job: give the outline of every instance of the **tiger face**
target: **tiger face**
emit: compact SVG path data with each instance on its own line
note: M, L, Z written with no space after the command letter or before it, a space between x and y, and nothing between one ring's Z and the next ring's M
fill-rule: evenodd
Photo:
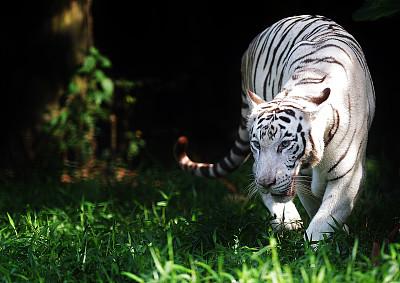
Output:
M300 169L306 168L312 166L320 160L320 155L316 149L316 143L313 138L311 130L312 124L309 113L300 105L291 103L290 101L283 101L279 99L267 102L252 93L255 103L248 120L248 127L250 146L254 159L253 171L256 185L260 190L271 194L277 202L287 202L295 196L296 190L296 183Z
M306 137L308 126L304 119L303 115L299 110L292 109L263 110L255 119L250 130L250 145L255 161L253 169L256 184L270 190L271 194L276 197L285 200L295 195L295 188L293 179L299 172L306 149L307 144Z

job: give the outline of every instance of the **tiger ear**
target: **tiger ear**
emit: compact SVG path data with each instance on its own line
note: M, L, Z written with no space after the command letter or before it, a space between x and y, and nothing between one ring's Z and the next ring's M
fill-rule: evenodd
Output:
M328 99L330 95L331 91L331 89L329 88L325 88L321 93L319 96L312 97L308 100L311 102L315 104L318 106L320 105Z
M311 107L311 109L308 109L308 111L310 118L314 119L318 116L317 115L322 108L325 104L323 103L329 98L331 91L331 89L329 88L324 88L326 89L322 90L319 96L315 96L308 99L308 101L314 104L316 106Z
M262 103L265 103L265 101L260 97L253 92L249 90L247 90L247 100L249 104L251 110L252 109L258 105Z

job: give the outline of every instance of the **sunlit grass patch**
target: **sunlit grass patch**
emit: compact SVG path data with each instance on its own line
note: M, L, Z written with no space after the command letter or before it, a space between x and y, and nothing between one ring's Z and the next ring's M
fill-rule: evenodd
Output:
M247 167L231 176L239 191L239 195L232 195L222 182L215 180L205 180L191 177L180 171L144 170L139 173L135 183L106 185L93 182L62 185L58 184L10 184L2 186L0 206L0 278L8 282L203 282L399 282L400 244L382 244L377 260L371 260L371 250L374 240L383 240L377 236L385 234L383 220L390 231L391 219L381 219L382 213L369 192L362 195L360 203L371 210L358 208L350 221L350 235L340 231L332 238L325 241L316 252L303 240L303 231L296 231L275 233L269 225L269 214L257 198L248 200L244 189L247 184ZM380 199L388 205L384 209L391 210L393 203L381 195ZM373 231L376 222L381 232ZM366 216L369 226L365 227Z

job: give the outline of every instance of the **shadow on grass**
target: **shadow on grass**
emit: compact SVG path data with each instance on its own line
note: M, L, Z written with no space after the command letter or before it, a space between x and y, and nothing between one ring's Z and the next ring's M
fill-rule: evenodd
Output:
M250 246L267 244L259 241L261 237L267 239L272 232L268 224L271 217L258 198L247 199L245 188L249 182L250 165L248 164L233 174L230 179L239 187L239 194L231 194L223 183L217 180L203 179L191 176L178 170L165 171L159 168L154 168L140 171L137 176L128 183L105 184L94 181L88 181L72 184L50 183L31 183L27 184L15 183L3 184L0 189L0 212L3 216L7 213L22 213L28 209L39 211L44 208L79 208L83 201L95 204L105 202L109 203L122 214L134 216L138 209L141 214L144 208L152 210L154 206L166 206L166 219L173 219L180 217L190 220L193 228L189 249L215 247L218 238L219 243L226 245L232 245L239 240L244 244ZM398 201L400 197L400 192L383 193L374 191L376 180L373 174L370 183L361 195L354 211L349 220L350 231L353 236L358 237L367 242L384 239L394 225L399 220ZM305 219L305 226L309 222L304 210L296 199L300 213ZM294 239L301 239L301 230Z

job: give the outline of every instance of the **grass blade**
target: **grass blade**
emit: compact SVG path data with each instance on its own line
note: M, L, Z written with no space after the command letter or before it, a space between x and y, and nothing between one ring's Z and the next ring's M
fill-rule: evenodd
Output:
M12 218L7 211L7 216L10 224L12 227L14 231L16 236L18 236L17 230L16 229L15 224Z
M143 279L136 275L132 273L128 272L122 272L121 275L125 276L130 279L140 283L144 283L145 281Z

